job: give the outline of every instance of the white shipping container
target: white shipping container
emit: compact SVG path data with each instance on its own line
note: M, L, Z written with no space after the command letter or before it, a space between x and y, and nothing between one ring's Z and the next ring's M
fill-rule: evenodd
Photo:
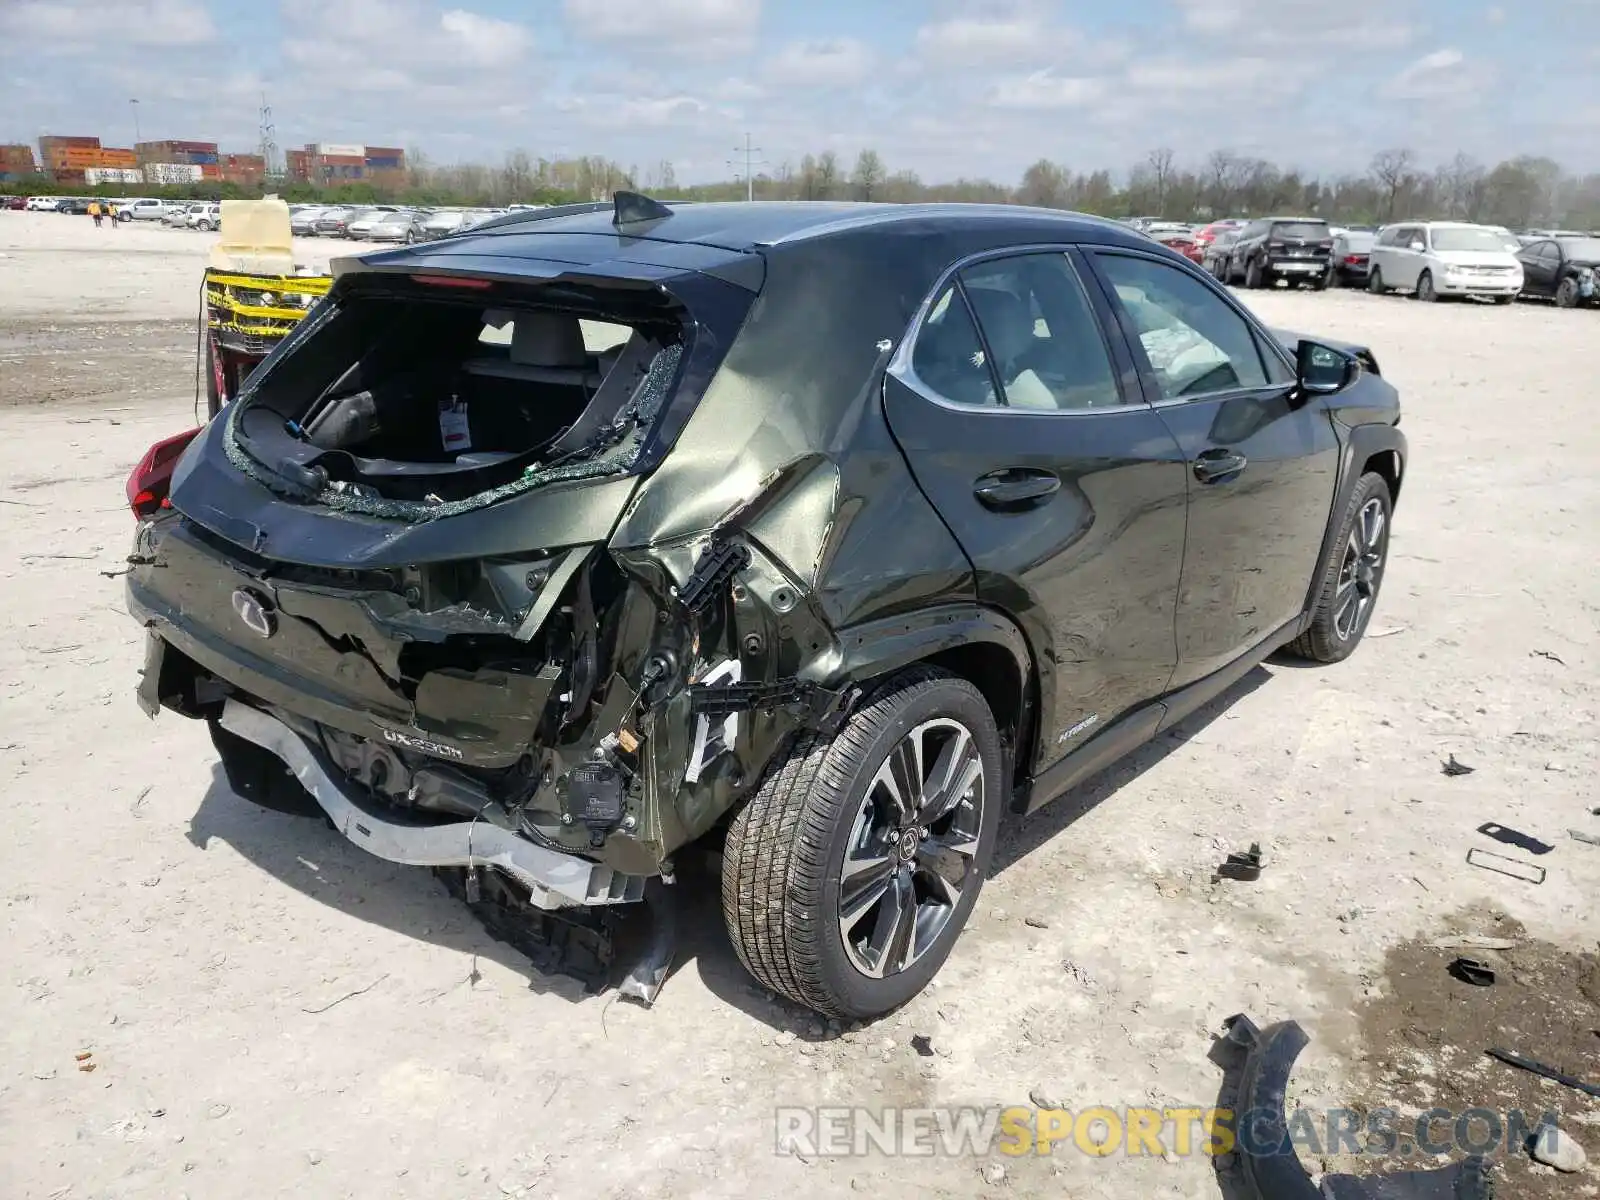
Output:
M116 183L145 183L143 172L137 168L86 168L84 172L86 185L94 185Z
M366 152L365 146L357 144L341 144L323 143L316 145L315 149L317 154L324 157L364 157Z
M174 185L201 182L204 178L202 167L198 164L168 163L151 163L143 167L143 180L149 184Z

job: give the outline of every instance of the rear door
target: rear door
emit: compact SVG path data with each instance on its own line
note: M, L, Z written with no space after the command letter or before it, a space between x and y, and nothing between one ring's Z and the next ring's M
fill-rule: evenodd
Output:
M1550 239L1527 246L1518 257L1524 269L1526 291L1541 296L1552 296L1557 286L1561 258L1558 244Z
M1288 357L1228 294L1194 273L1140 252L1106 249L1089 256L1124 326L1148 396L1182 449L1187 466L1188 526L1177 614L1178 665L1170 685L1175 689L1203 678L1248 651L1303 610L1332 507L1340 450L1324 400L1300 396Z
M919 485L956 536L975 568L979 598L1018 618L1033 648L1041 675L1041 749L1036 768L1050 764L1127 710L1164 692L1175 665L1174 619L1184 534L1185 470L1178 444L1143 395L1128 348L1119 337L1107 338L1111 311L1097 288L1084 286L1082 258L1074 251L1054 248L969 261L942 284L892 366L885 385L885 414Z

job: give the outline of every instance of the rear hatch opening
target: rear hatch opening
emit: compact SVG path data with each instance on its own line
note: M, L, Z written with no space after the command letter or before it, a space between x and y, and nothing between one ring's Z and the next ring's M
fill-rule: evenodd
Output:
M225 448L234 465L282 496L377 517L419 522L453 514L550 482L627 473L676 378L692 325L684 309L664 290L648 285L505 284L471 277L373 274L351 277L260 372L230 412Z

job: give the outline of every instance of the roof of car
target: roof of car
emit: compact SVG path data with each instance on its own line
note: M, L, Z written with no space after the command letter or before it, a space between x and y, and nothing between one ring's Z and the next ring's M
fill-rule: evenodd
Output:
M933 226L935 231L985 224L1039 227L1040 223L1049 224L1053 235L1069 241L1106 242L1130 246L1149 244L1122 224L1107 219L1059 210L995 204L790 201L668 204L672 216L639 226L634 236L655 240L697 244L739 251L820 239L868 227L920 223ZM503 219L483 232L487 235L588 233L614 235L613 210L608 206L592 211L553 216L535 209L521 219Z

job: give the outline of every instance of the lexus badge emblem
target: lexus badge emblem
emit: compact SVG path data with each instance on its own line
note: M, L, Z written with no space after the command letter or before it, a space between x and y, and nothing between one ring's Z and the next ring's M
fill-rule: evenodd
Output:
M241 588L234 591L231 598L233 610L244 625L262 638L270 638L276 630L277 620L274 604L269 598L251 589Z

